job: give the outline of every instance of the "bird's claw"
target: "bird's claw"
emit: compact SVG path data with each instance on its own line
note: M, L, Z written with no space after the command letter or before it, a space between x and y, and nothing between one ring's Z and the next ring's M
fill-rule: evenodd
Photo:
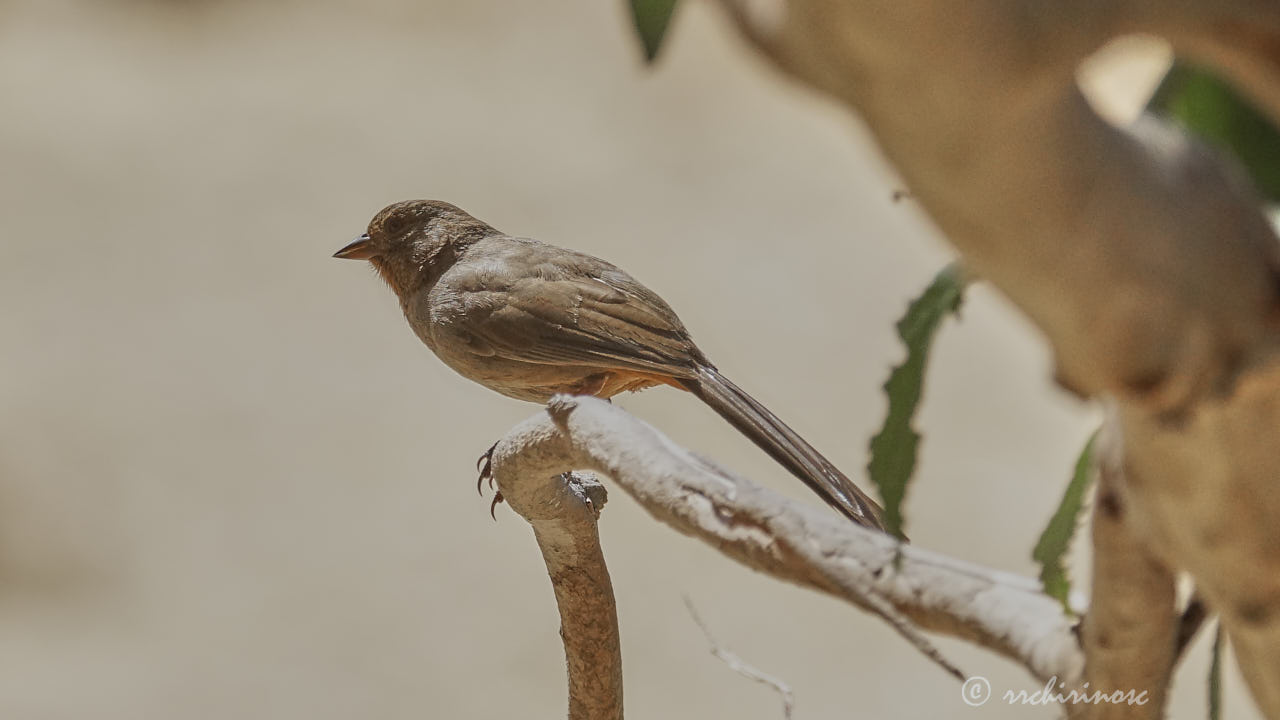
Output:
M494 481L492 471L492 456L497 444L496 442L478 458L476 465L479 474L477 484L477 490L478 494L483 495L483 485L487 479L490 489L494 489Z
M495 489L495 482L492 470L492 455L497 445L496 441L477 461L477 470L479 474L477 485L478 494L483 495L483 486L487 480L490 490L496 490L490 508L491 517L496 521L496 506L504 501L501 491Z

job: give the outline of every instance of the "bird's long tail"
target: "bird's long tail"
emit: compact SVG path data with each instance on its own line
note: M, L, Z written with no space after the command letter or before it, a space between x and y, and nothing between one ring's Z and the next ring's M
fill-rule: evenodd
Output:
M698 377L678 381L684 388L694 394L827 501L831 506L857 523L870 528L883 530L880 507L829 461L764 406L713 368L704 366L699 369Z

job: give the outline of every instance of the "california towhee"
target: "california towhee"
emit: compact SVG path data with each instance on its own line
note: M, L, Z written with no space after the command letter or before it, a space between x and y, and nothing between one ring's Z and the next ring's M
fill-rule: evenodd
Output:
M755 399L726 379L694 344L682 323L665 301L614 265L586 254L504 234L449 203L426 200L411 200L390 205L375 216L366 233L336 253L334 257L369 261L397 295L408 322L419 338L442 360L461 375L515 399L544 403L558 392L610 398L616 394L665 384L693 393L847 517L864 526L881 529L880 508L831 463Z

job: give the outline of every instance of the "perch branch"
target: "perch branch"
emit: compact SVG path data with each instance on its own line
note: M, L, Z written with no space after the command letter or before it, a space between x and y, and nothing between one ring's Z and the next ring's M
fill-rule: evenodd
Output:
M547 567L561 619L561 635L567 662L570 720L621 720L623 716L623 683L618 625L612 585L599 541L597 519L606 497L603 487L592 478L558 471L511 474L511 465L500 442L493 455L493 473L510 508L530 523Z
M1070 684L1080 680L1084 661L1072 625L1057 602L1041 593L1036 581L978 566L912 546L903 546L887 535L860 528L822 509L802 504L735 476L673 443L658 431L609 403L591 398L559 396L542 412L515 427L493 450L493 470L504 495L514 498L524 481L539 486L569 468L597 471L609 476L653 516L677 530L707 543L747 567L845 600L881 616L954 674L954 670L911 633L915 627L965 639L1020 663L1041 680L1055 676ZM513 499L512 509L547 519L565 510L564 493L546 492L537 510ZM594 532L575 534L563 553L598 553ZM566 628L576 615L562 612Z

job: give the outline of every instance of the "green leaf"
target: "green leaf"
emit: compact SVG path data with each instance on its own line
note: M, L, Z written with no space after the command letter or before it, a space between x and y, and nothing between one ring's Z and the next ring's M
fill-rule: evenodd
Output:
M1262 194L1271 201L1280 201L1280 130L1229 85L1205 70L1187 65L1179 61L1175 63L1153 96L1148 109L1157 114L1171 119L1206 141L1233 154L1249 173Z
M656 58L668 27L676 4L676 0L630 0L634 23L642 44L646 61L651 63Z
M1208 681L1208 700L1209 720L1221 720L1222 714L1221 679L1221 659L1224 640L1224 632L1219 621L1212 650Z
M884 521L889 532L902 538L902 504L908 483L914 471L920 435L910 425L920 401L927 358L935 334L941 322L949 315L958 311L968 278L960 265L952 264L942 270L919 298L912 302L903 318L896 325L899 336L907 347L907 358L902 364L894 368L883 387L888 397L889 409L881 431L870 440L870 458L868 469L871 478L878 488L885 505Z
M1085 445L1076 462L1073 474L1059 506L1041 535L1031 555L1041 566L1040 578L1046 594L1058 600L1067 612L1071 612L1068 601L1070 589L1070 579L1066 570L1064 559L1078 525L1078 519L1083 506L1084 496L1092 478L1092 456L1097 433L1095 432Z

